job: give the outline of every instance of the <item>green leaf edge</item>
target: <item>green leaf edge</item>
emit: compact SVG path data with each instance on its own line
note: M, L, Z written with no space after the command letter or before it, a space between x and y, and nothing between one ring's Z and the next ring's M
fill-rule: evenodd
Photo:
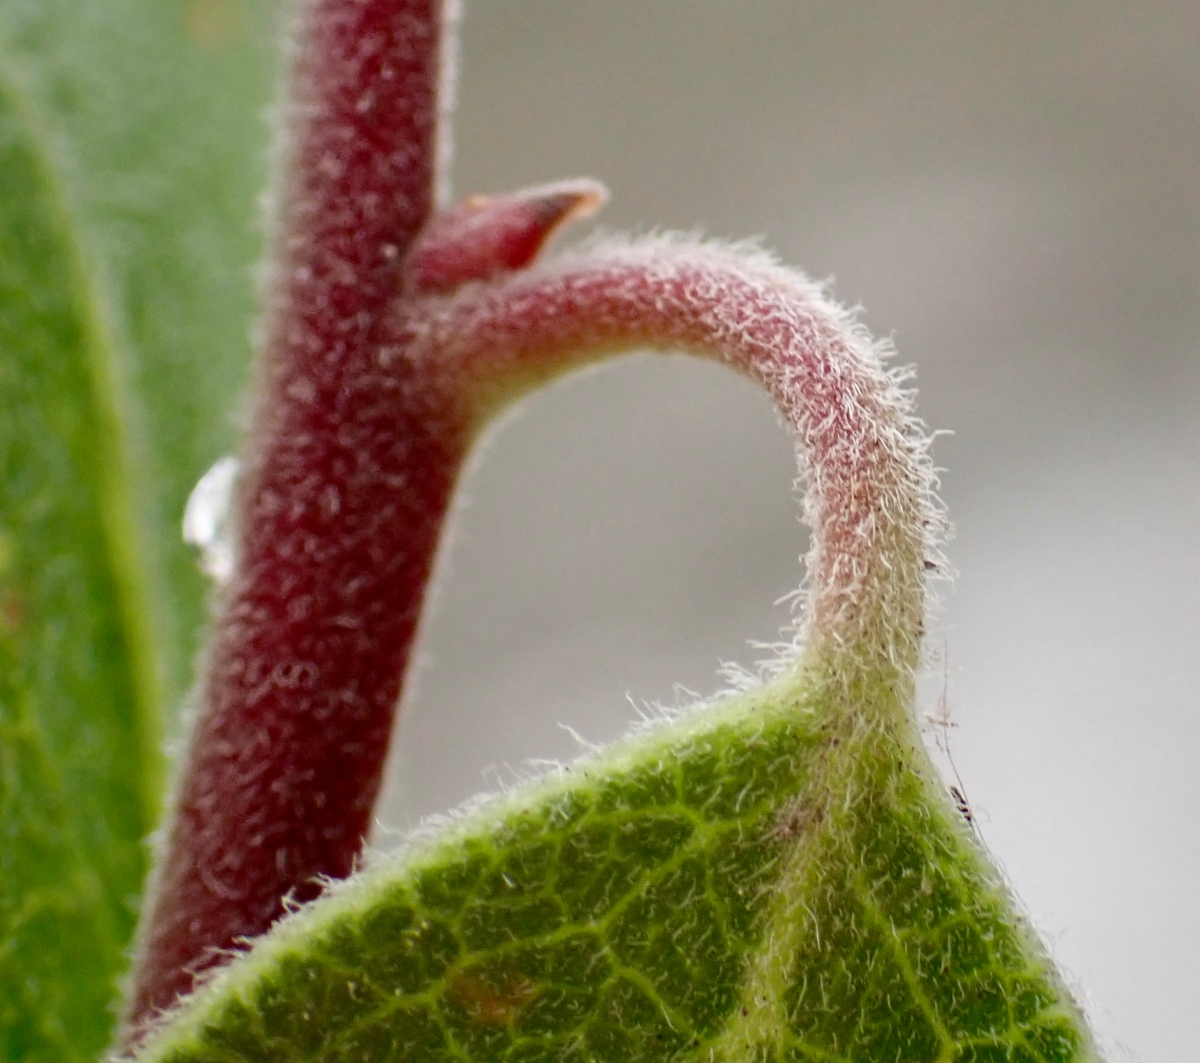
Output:
M1039 1002L1010 1040L964 1048L936 1023L911 970L905 976L927 1021L944 1033L936 1055L907 1054L898 1059L1074 1061L1099 1059L1080 1011L937 778L893 681L881 677L848 687L820 662L788 671L760 689L705 705L547 776L475 805L415 839L398 855L371 858L366 869L287 917L174 1011L137 1056L139 1063L293 1059L411 1059L484 1060L685 1058L843 1061L859 1057L807 1046L779 1026L797 1012L787 974L797 962L807 903L836 889L821 884L839 853L856 861L859 842L839 834L844 809L895 791L973 892L963 911L1002 939L995 947L1009 967L1010 1027L1017 997ZM609 1003L609 1034L576 1034L576 1042L537 1054L528 1039L504 1047L490 1015L527 980L537 985L534 1002L549 998L534 974L488 966L488 950L459 948L452 959L437 960L436 928L456 905L462 922L470 897L454 894L480 854L521 836L522 823L570 818L575 805L653 774L654 765L685 764L718 746L744 752L774 734L783 736L790 777L763 807L746 850L779 844L766 861L796 886L771 887L757 870L759 901L746 901L751 923L777 947L742 957L741 1015L725 995L720 1030L666 1052L647 1037L670 1038L681 1017L661 1001L666 1027L648 1010L629 1023L633 996L654 997L651 981L625 970L627 999ZM423 989L396 1002L371 981L370 973L386 969L399 986L432 971ZM889 1009L887 1035L898 1044L911 1035L916 1053L924 1020L911 1010L895 1018ZM482 903L475 933L485 938L523 917ZM625 898L648 891L662 868L643 853L629 858L647 873ZM787 824L811 822L826 800L833 825L795 836ZM473 1017L460 987L484 985ZM406 929L395 922L407 905L421 917ZM592 924L566 921L562 934L587 933ZM390 927L398 937L379 949L379 927ZM511 854L519 869L537 844ZM512 1033L522 999L502 1024ZM516 874L515 886L523 891L533 886ZM900 968L907 946L897 945Z

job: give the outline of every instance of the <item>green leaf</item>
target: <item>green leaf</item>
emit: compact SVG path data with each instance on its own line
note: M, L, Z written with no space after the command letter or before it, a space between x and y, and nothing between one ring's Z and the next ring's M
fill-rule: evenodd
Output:
M265 178L261 105L269 96L275 57L264 44L274 5L230 0L0 0L0 1058L91 1059L106 1044L146 863L142 845L162 806L162 715L182 698L204 615L205 585L179 536L179 519L190 484L234 440L233 401L245 378L257 243L252 203Z
M112 418L96 357L100 346L98 330L61 204L15 93L0 86L0 316L0 463L0 758L0 828L4 832L0 860L0 1051L9 1059L65 1057L103 1045L111 983L133 923L126 899L137 892L143 871L140 837L150 827L145 733L123 606L128 604L121 561L109 551L121 507Z
M250 362L249 331L255 315L254 273L262 245L255 203L266 183L266 108L271 98L277 61L277 0L0 0L0 57L11 91L21 94L28 132L60 206L61 226L75 245L113 380L115 402L131 440L126 454L137 530L138 565L149 585L154 663L164 702L172 710L191 681L191 663L205 620L206 583L178 532L183 505L193 484L217 457L235 448L238 404Z
M928 762L902 696L883 679L854 684L812 662L758 691L702 708L496 801L374 866L284 921L198 993L137 1058L143 1063L255 1060L504 1060L812 1060L1068 1061L1096 1058L1078 1010Z

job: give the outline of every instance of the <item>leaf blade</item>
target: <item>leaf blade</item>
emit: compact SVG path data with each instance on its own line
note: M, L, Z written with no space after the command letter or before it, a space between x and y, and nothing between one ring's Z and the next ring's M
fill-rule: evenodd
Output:
M2 787L5 887L0 897L0 981L6 987L0 1031L12 1058L84 1058L103 1046L114 982L134 920L126 899L138 891L144 871L142 839L152 823L157 802L157 736L148 726L156 709L144 667L140 676L129 623L136 591L113 543L120 538L121 473L109 396L103 385L103 344L58 193L17 92L0 83L0 229L2 277L0 343L3 350L0 517L5 527L0 683L5 769Z
M222 973L137 1057L143 1061L299 1059L751 1059L842 1060L874 1058L1072 1060L1095 1058L1079 1013L934 777L910 725L856 731L841 726L856 713L810 673L705 709L487 808L395 860L390 858L286 920Z

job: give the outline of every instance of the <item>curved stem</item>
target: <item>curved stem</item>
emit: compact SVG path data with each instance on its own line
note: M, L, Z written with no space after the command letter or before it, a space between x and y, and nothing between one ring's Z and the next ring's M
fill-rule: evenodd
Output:
M795 434L802 469L807 476L806 516L814 531L807 572L811 585L802 637L809 656L836 656L843 679L864 669L908 683L916 664L924 610L926 568L936 564L942 522L924 433L897 378L883 369L880 346L816 285L763 255L663 237L635 243L601 246L493 284L467 286L448 298L399 305L394 318L395 343L386 348L395 365L421 365L427 377L458 380L470 423L481 427L495 410L545 379L617 351L641 348L684 351L722 361L750 375L770 393Z

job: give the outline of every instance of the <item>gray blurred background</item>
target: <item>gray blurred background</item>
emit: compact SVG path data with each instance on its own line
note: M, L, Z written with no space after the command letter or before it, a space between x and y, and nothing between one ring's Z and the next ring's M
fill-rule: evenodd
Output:
M921 412L932 427L954 431L935 448L957 534L949 550L958 572L931 635L922 711L949 704L951 752L986 840L1083 997L1114 1058L1170 1063L1200 1059L1200 303L1200 3L910 2L889 5L843 0L466 0L454 183L464 195L582 174L604 179L613 191L606 229L699 228L716 237L759 235L787 261L825 278L917 367ZM727 370L679 359L632 358L538 394L494 439L470 476L421 650L426 661L407 706L376 842L513 775L529 758L575 756L573 731L596 743L619 737L643 701L674 703L683 689L713 692L722 660L752 664L789 614L776 600L798 584L806 531L798 524L791 443L763 396Z

